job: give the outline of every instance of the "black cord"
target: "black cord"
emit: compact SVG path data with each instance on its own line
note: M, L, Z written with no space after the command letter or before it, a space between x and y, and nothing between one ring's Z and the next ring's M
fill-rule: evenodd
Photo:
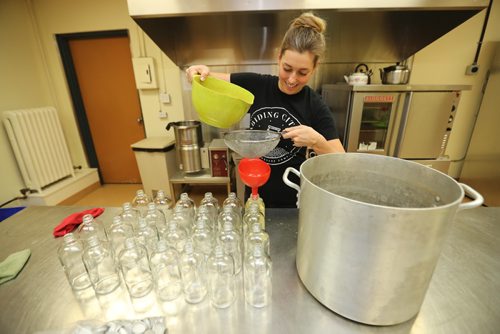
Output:
M0 208L16 200L23 199L25 199L29 196L26 195L29 194L31 191L32 190L28 188L24 188L19 191L21 192L23 196L20 196L13 198L10 200L1 204L0 203Z
M486 30L491 9L493 0L490 0L487 9L481 33L480 38L476 52L473 64L477 64L477 60L478 61L481 48Z
M20 199L24 199L26 197L16 197L8 201L1 204L0 203L0 207L2 207L16 200Z

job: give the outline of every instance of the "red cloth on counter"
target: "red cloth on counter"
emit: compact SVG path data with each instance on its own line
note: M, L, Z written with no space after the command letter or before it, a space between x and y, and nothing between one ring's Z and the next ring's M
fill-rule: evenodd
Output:
M74 213L63 219L59 225L55 227L53 233L54 237L59 237L63 236L68 233L72 232L78 225L82 223L83 216L87 214L91 214L94 218L99 216L104 212L104 208L95 208L91 209L85 210L81 212Z

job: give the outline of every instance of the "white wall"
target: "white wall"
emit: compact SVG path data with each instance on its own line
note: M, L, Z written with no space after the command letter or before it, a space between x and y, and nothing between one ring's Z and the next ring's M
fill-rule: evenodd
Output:
M0 43L2 51L0 57L0 117L4 111L25 108L44 106L52 104L52 97L48 83L47 74L41 56L34 28L31 24L30 14L24 2L13 0L1 0L0 5ZM5 131L3 125L0 125L0 203L21 195L19 191L24 185Z

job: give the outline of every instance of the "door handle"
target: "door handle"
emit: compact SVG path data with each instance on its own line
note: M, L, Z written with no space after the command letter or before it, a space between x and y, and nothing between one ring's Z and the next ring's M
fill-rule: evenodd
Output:
M406 128L412 100L413 96L413 91L410 91L405 97L401 119L399 124L398 125L398 131L396 139L396 141L394 149L392 156L397 157L399 157L402 142Z
M143 119L142 114L141 116L137 118L137 123L143 123Z

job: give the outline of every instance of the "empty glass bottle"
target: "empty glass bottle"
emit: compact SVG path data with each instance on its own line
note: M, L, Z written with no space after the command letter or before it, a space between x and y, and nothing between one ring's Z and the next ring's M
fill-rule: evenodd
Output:
M261 224L258 222L254 222L251 226L246 237L245 248L245 256L249 256L253 253L253 249L258 246L262 248L267 256L270 256L270 244L269 237L268 233L263 230Z
M174 204L174 202L167 196L163 190L158 190L155 197L154 198L153 202L155 203L157 209L162 212L167 222L171 217L173 213L172 208Z
M158 190L155 197L153 201L156 205L159 210L164 211L164 210L168 210L172 207L173 203L171 199L165 194L164 190Z
M171 220L167 225L167 229L164 235L163 234L163 239L167 241L167 244L177 250L179 253L183 251L186 243L188 240L188 235L185 229L177 224L176 220Z
M202 301L205 297L207 293L207 290L205 278L206 273L204 260L202 255L194 250L192 242L188 241L185 245L184 250L181 254L179 261L183 285L183 291L186 302L194 304Z
M175 221L178 226L183 228L186 232L190 233L192 229L194 222L194 218L192 218L189 212L184 207L176 205L173 210L173 214L172 217L168 223L172 222L170 221Z
M228 198L224 201L225 205L224 203L221 213L230 212L232 213L232 215L236 221L233 223L236 229L240 233L242 233L242 207L235 193L230 193ZM220 224L219 227L221 226Z
M140 212L132 207L132 204L129 202L124 202L122 206L122 211L120 214L121 217L123 222L129 223L133 228L135 232L137 229L138 220L140 216Z
M232 208L228 206L224 207L218 218L218 231L221 231L225 222L230 221L235 230L236 231L241 234L242 228L242 226L240 218L238 214L234 212Z
M218 241L221 246L226 254L231 255L234 261L235 273L236 275L241 271L242 265L242 254L241 250L242 246L242 242L240 234L236 232L231 221L230 220L226 220L218 236Z
M235 192L230 192L228 196L224 201L223 203L223 207L229 206L232 207L234 212L238 214L241 218L243 214L243 206L241 202L237 196Z
M210 216L213 221L217 220L219 212L219 205L218 201L213 195L211 192L206 192L203 199L202 199L200 203L200 207L206 207Z
M113 221L108 230L108 237L114 252L116 258L124 248L126 239L134 236L134 232L131 224L127 222L122 221L121 216L113 216Z
M140 212L140 217L145 217L145 216L147 209L147 204L152 201L150 199L144 191L144 190L140 189L136 191L136 195L133 200L132 203L132 207L136 209Z
M158 234L156 229L152 226L148 224L145 218L139 218L138 227L136 234L136 238L139 244L145 247L148 253L150 255L158 241Z
M182 282L178 260L178 253L174 248L168 247L166 240L160 240L157 244L150 257L150 266L153 273L154 281L155 281L156 293L159 299L163 301L170 301L174 300L182 294Z
M191 199L187 193L181 193L180 198L176 203L175 207L181 207L182 209L186 214L190 221L191 222L194 220L196 208L195 202ZM175 208L174 211L175 213Z
M120 268L126 285L131 298L140 298L146 296L153 289L154 285L153 277L149 265L148 257L146 249L133 238L126 238L124 249L120 252L119 259Z
M73 233L67 233L63 238L62 242L58 249L58 256L66 276L71 287L74 291L78 291L86 289L91 286L91 282L82 259L83 249L82 243L77 239Z
M82 219L82 223L78 227L77 232L79 239L83 241L84 247L91 236L96 235L100 241L107 241L107 237L106 232L100 219L96 219L90 214L85 214Z
M198 215L192 233L191 238L194 244L194 248L205 256L205 260L211 254L215 241L215 236L212 230L210 225L210 221L207 215Z
M217 218L214 219L212 215L210 214L209 209L205 206L200 206L197 211L196 214L195 219L192 227L193 229L196 225L196 221L200 219L204 219L208 221L207 223L209 227L212 231L216 231L217 229Z
M159 210L158 209L154 203L148 203L148 210L147 210L145 218L148 224L155 228L158 232L160 236L166 229L167 228L165 215Z
M85 267L95 291L96 295L106 295L116 290L120 284L120 278L117 266L115 263L113 253L108 242L100 241L97 235L91 235L88 240L82 256Z
M265 253L261 245L253 248L253 253L249 256L245 258L244 267L244 289L245 299L247 303L255 307L263 307L270 304L272 295L272 265L271 260Z
M235 299L235 285L235 279L234 262L230 255L226 255L220 245L217 245L212 254L207 261L207 273L211 302L214 307L221 308L229 307Z
M252 224L257 223L261 224L260 225L262 230L265 230L265 219L261 212L259 210L257 205L250 205L248 209L243 217L243 237L246 239Z

